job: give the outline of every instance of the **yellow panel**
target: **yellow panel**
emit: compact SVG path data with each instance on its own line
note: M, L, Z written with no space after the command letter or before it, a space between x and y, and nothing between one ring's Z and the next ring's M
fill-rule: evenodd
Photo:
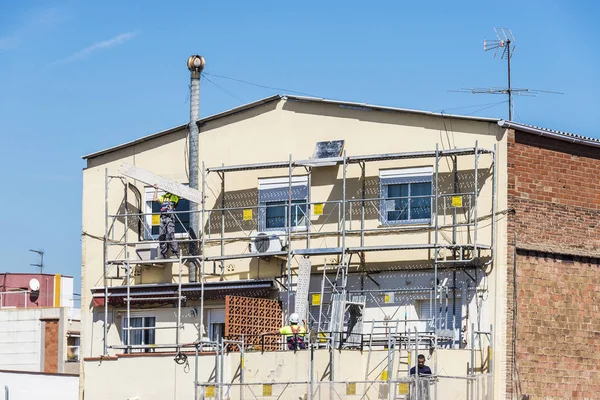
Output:
M153 214L152 217L152 225L155 226L159 226L160 224L160 214Z
M388 372L387 370L383 370L381 374L381 380L384 381L388 380Z
M207 386L206 389L205 396L208 397L215 397L215 386Z
M398 394L401 395L408 395L409 393L409 384L407 383L399 383L398 386Z
M451 205L454 207L462 207L463 205L463 200L462 196L452 196L451 201Z
M488 354L489 362L491 365L493 353L493 348L490 346L488 349Z
M323 203L316 203L318 204L314 204L313 210L313 214L316 215L322 215L323 213L323 207L324 207Z
M351 383L347 383L346 388L346 394L349 395L356 395L356 383L352 382Z
M407 359L407 363L410 367L411 363L411 354L409 351Z
M252 220L253 218L253 210L251 209L243 209L243 220L245 221Z
M384 303L389 303L390 301L390 296L389 294L385 294L384 297Z
M263 396L272 396L272 385L268 384L263 384L262 388Z
M319 342L322 343L326 343L327 341L327 336L325 332L319 332L318 336L319 338Z
M321 294L312 294L312 303L311 301L312 306L316 306L321 304Z
M61 277L60 273L55 275L54 292L54 307L60 307L61 305Z

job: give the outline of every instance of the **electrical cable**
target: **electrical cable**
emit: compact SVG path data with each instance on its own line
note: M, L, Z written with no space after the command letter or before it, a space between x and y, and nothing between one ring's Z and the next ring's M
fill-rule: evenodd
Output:
M503 104L508 102L509 101L504 101L496 104L485 107L475 111L472 111L471 114L475 114L476 113L493 107L497 105Z
M218 78L226 79L253 86L261 88L279 91L286 93L294 93L314 97L321 97L304 92L298 91L282 88L273 87L259 84L251 82L236 78L204 72L205 75L207 75Z
M244 101L226 89L214 82L210 79L204 74L201 75L208 81L219 89L224 93L237 100L243 103Z
M451 110L455 110L471 108L487 106L500 105L498 104L506 103L506 101L500 101L502 102L486 103L468 106L455 107L451 108L446 108L442 109L434 110L434 112L439 112L443 114L447 111Z

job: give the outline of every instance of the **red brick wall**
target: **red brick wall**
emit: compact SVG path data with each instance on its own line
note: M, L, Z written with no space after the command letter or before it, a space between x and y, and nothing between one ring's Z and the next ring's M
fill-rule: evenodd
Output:
M600 399L600 315L597 304L600 299L600 266L597 259L582 258L519 250L517 258L518 294L517 338L517 367L521 389L521 393L529 395L531 399Z
M59 356L58 358L59 344L59 319L47 319L43 320L44 326L44 368L43 372L50 373L58 373L58 364Z
M507 390L509 399L520 399L522 395L529 395L531 399L553 399L600 398L600 318L597 307L600 294L600 234L600 179L600 149L578 145L521 132L510 132L508 139L508 205L514 212L509 214L508 227L508 263ZM517 272L517 307L515 316L513 275L515 240L518 251L516 268ZM513 350L516 316L516 364Z

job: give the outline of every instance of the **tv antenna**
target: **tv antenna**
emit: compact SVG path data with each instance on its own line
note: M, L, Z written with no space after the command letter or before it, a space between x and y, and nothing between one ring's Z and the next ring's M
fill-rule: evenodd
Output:
M511 83L511 60L515 47L515 40L511 30L506 28L494 28L496 35L496 39L488 40L484 40L484 51L494 51L494 58L500 54L500 59L507 59L507 88L494 87L486 88L464 88L460 90L454 90L451 92L459 92L475 94L500 94L508 96L508 112L509 120L512 120L513 104L512 96L516 95L533 97L537 97L539 93L564 94L559 92L526 88L512 88Z
M40 267L40 273L43 273L44 263L44 251L40 250L35 250L31 249L28 251L35 253L37 253L40 257L40 262L37 264L30 264L30 266Z

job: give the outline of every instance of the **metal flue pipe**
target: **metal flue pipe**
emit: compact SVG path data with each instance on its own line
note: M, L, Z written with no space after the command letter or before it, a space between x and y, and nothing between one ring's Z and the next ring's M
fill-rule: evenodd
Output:
M199 159L199 129L196 123L199 119L200 95L200 77L205 65L205 61L203 57L198 55L188 57L187 66L191 74L190 91L190 110L189 133L189 186L194 189L198 189L199 185L199 178L198 180L199 169L198 165ZM198 205L194 202L190 202L190 235L193 240L198 239L199 227ZM194 259L189 264L189 282L197 282L197 265ZM189 250L191 255L198 256L198 245L197 241L191 241Z

